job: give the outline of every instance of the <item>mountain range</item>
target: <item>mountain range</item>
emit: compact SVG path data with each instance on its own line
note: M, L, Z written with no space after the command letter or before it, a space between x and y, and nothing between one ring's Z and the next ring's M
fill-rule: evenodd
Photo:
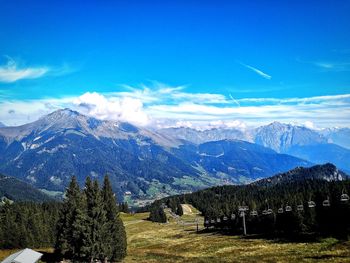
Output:
M129 197L130 193L133 199L152 199L174 194L181 193L219 184L237 184L246 183L292 169L298 166L310 166L311 162L285 154L279 153L271 149L255 143L242 140L236 131L225 131L226 135L222 135L204 143L195 143L176 136L172 136L168 133L141 128L125 122L99 120L68 109L56 111L32 123L16 127L0 127L0 172L23 180L39 188L54 191L63 191L73 175L77 177L79 184L83 184L87 175L101 181L105 173L110 176L113 188L118 194L119 198ZM233 137L224 138L229 135Z
M288 154L308 161L312 163L319 164L330 162L347 172L350 172L350 151L349 147L350 143L350 129L346 128L338 128L318 130L314 130L301 126L273 122L271 124L251 129L240 130L238 129L213 129L201 131L189 128L169 128L158 130L161 134L172 137L176 139L189 141L198 144L206 142L228 139L242 140L257 144L274 150L278 153Z

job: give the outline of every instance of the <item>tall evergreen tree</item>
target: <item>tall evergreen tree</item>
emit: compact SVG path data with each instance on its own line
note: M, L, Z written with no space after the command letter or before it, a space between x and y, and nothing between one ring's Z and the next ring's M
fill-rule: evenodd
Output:
M177 204L177 210L176 214L180 216L182 216L184 214L183 209L183 208L180 202Z
M106 237L105 250L108 257L111 261L119 261L126 256L126 250L127 246L125 229L122 221L119 217L117 202L110 183L108 176L105 176L104 181L102 192L104 208L106 212L106 217L108 222L107 225L107 233Z
M88 258L92 261L95 259L105 260L105 247L104 247L106 231L106 226L107 222L106 217L106 213L103 208L102 197L100 189L97 181L92 182L88 176L85 185L85 191L87 207L88 236L87 243L87 252Z
M79 186L75 177L73 177L66 192L66 197L62 209L61 208L59 219L57 225L57 236L55 248L56 252L61 255L65 257L72 258L81 258L86 256L84 249L86 238L86 228L85 207L85 203L81 192Z

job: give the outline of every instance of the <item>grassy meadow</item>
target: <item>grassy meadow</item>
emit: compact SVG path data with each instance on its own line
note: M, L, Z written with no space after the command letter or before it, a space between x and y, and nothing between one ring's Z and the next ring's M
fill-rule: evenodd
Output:
M201 231L197 233L195 224L189 224L197 219L199 220L200 231L203 229L203 219L194 212L185 215L179 220L170 218L169 223L165 224L154 223L147 221L148 213L140 213L132 215L122 213L122 218L126 228L128 239L128 256L125 258L124 263L139 262L137 263L168 262L199 262L203 263L222 262L350 262L350 242L342 242L332 238L323 239L318 242L305 243L289 242L280 242L271 240L259 239L253 237L243 238L239 236L235 236L223 235L212 232ZM43 262L50 262L50 255L53 249L37 249L46 253ZM15 252L15 250L0 250L0 260ZM188 207L184 210L188 211Z
M193 222L197 216L195 215L183 215L185 223L184 225L172 218L168 224L153 223L145 220L149 214L146 213L132 215L122 215L128 235L128 255L125 260L124 263L137 262L195 262L260 262L350 262L350 242L341 242L332 238L324 239L318 242L309 243L279 242L270 240L250 238L243 238L239 236L228 236L210 232L200 231L200 233L196 233L196 225L187 225L186 222ZM200 230L203 228L201 219Z

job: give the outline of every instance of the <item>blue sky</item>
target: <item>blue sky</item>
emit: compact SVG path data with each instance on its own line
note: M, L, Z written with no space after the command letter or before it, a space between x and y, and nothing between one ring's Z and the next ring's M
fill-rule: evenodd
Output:
M31 121L57 108L70 107L100 118L126 120L142 125L164 125L174 118L179 125L214 123L232 125L246 123L253 125L277 120L282 122L311 123L319 127L332 126L350 126L350 57L350 1L189 1L12 1L0 0L0 120L8 125L17 125ZM89 109L80 106L89 103Z

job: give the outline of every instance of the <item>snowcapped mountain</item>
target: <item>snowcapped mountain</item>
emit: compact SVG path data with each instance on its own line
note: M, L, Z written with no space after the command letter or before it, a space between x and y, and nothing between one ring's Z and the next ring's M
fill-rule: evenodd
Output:
M0 172L19 178L40 188L63 191L73 174L82 185L87 175L102 181L104 174L109 174L114 189L121 199L124 192L130 191L135 198L157 198L167 195L185 192L223 183L239 183L246 182L272 175L277 172L283 172L298 166L311 164L303 160L291 156L278 154L274 151L255 144L234 140L216 141L197 145L182 141L179 137L173 137L168 134L160 133L135 126L125 122L105 121L89 117L68 109L56 111L32 123L16 127L6 127L0 128Z

